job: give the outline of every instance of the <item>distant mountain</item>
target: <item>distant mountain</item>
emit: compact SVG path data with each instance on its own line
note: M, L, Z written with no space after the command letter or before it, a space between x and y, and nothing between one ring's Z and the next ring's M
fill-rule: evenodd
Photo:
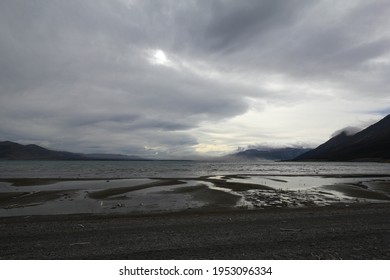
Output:
M290 160L310 150L305 148L264 148L260 149L250 149L233 154L228 157L232 158L247 160Z
M0 160L146 160L140 157L112 154L92 154L74 153L62 151L55 151L46 149L37 145L32 144L28 145L23 145L13 142L9 141L0 142Z
M147 160L145 159L140 157L134 156L130 156L119 154L102 154L98 153L100 154L83 154L83 156L90 160L118 160L118 161L122 160L126 161L127 160Z
M315 149L312 150L297 157L293 160L304 161L390 161L390 114L380 121L353 135L349 135L345 132L342 132L329 140Z

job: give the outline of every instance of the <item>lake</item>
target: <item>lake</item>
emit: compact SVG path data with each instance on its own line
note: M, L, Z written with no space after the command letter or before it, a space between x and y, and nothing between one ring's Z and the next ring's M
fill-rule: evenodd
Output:
M230 175L236 175L240 174L247 175L325 175L390 175L390 164L386 163L335 162L283 162L263 161L241 162L201 161L0 161L0 178L52 178L71 179L142 178L195 178L203 176Z

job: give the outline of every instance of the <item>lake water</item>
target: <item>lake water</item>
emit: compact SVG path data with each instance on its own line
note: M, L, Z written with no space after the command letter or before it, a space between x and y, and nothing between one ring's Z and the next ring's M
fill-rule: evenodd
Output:
M336 162L274 162L270 161L244 162L193 161L0 161L0 178L40 178L85 179L89 178L93 179L138 178L195 178L203 176L234 175L242 174L249 175L313 175L317 176L326 175L390 175L390 163L362 163L348 162L344 163Z

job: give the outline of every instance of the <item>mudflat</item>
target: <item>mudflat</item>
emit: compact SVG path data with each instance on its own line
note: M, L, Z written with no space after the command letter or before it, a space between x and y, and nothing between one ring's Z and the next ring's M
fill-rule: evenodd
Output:
M169 213L138 215L100 215L92 214L4 217L0 219L0 259L7 259L390 259L390 205L386 203L371 204L335 205L319 207L248 210L219 210L187 211L176 213Z
M376 203L390 202L390 176L386 175L345 177L335 176L247 176L230 175L193 178L141 178L135 179L79 180L27 179L0 179L0 217L13 216L43 215L86 214L152 214L187 211L193 209L203 210L224 208L228 210L232 208L241 209L297 208L315 206L328 206L337 204Z

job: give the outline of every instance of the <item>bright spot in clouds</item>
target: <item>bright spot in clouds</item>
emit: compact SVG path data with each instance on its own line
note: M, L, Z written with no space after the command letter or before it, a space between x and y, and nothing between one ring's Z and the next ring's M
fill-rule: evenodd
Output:
M160 64L164 65L164 64L168 63L168 60L166 55L162 50L158 49L159 50L155 50L152 57L152 62L156 64Z

